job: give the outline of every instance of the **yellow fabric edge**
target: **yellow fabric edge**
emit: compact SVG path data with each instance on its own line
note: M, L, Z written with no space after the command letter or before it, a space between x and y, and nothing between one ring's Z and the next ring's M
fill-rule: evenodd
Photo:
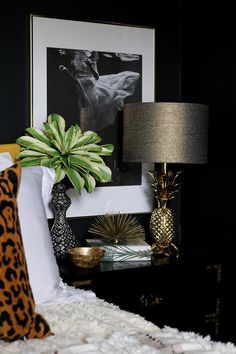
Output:
M16 156L19 154L20 150L20 145L15 143L10 143L12 144L0 144L0 153L3 152L9 152L14 162L16 160Z

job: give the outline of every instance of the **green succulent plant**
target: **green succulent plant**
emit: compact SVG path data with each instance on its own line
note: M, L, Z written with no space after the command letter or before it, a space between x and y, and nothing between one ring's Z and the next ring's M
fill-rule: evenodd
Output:
M103 182L109 182L112 178L112 174L110 168L105 163L101 156L107 156L111 155L114 149L113 144L97 145L102 140L98 134L92 131L86 131L82 133L80 128L77 124L72 126L67 130L65 120L62 116L54 113L48 116L47 122L43 122L43 130L34 127L30 127L25 130L25 136L20 137L15 141L21 146L21 150L17 157L23 167L39 165L49 167L55 170L55 183L59 182L67 176L74 188L79 192L84 188L90 193L95 189L96 181Z

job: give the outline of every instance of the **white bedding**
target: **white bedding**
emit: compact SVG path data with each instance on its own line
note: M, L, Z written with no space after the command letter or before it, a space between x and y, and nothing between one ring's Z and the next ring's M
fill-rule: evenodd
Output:
M225 344L211 341L209 337L204 338L196 334L188 332L181 332L176 329L165 327L161 329L140 316L121 310L116 306L96 298L93 300L78 300L71 303L43 305L37 306L37 311L44 315L49 322L54 335L43 339L34 339L23 341L17 341L10 343L0 342L0 353L5 354L13 353L22 354L88 354L97 354L101 353L106 354L158 354L162 353L169 354L202 354L206 353L211 354L232 354L236 353L236 347L231 343Z

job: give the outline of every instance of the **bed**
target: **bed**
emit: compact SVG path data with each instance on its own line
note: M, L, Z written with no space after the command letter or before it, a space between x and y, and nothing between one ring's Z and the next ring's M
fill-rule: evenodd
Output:
M203 337L195 333L181 331L167 326L160 328L136 314L122 310L118 307L99 298L93 292L74 288L64 283L60 276L52 245L45 208L45 204L50 195L53 184L54 171L45 167L38 166L23 168L13 162L20 146L13 144L0 145L0 249L1 253L0 270L0 353L68 354L73 353L102 354L158 354L162 353L169 354L182 353L189 354L220 353L231 354L236 353L236 346L232 343L213 342L209 336Z

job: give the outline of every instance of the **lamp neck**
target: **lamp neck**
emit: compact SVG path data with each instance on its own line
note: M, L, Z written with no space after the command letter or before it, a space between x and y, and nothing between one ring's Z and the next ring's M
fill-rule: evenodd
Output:
M161 172L165 174L167 174L167 163L163 162L161 165Z

